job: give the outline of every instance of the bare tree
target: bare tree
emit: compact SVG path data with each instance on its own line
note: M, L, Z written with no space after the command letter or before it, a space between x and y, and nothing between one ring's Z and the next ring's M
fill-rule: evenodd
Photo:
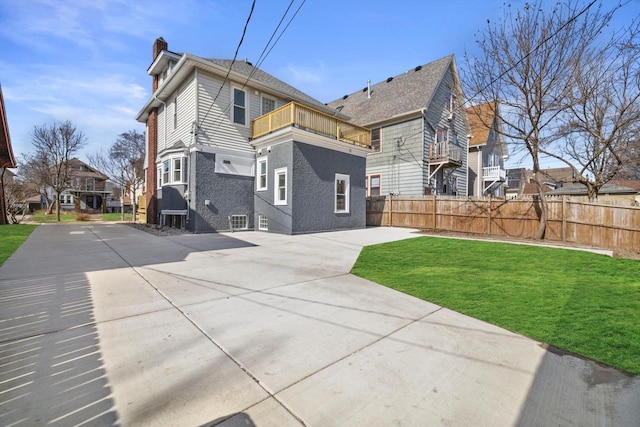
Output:
M53 200L49 198L45 188L50 187L51 177L50 168L46 159L40 158L38 154L24 153L18 163L18 174L20 178L26 185L26 189L30 193L29 196L36 194L40 194L45 203L45 208L49 215L55 205Z
M639 28L635 25L621 33L619 39L614 38L604 49L597 49L584 58L578 72L574 77L569 94L569 110L559 118L561 123L559 134L563 136L563 144L558 152L543 150L545 154L562 161L574 170L574 181L586 186L589 199L595 201L602 186L619 174L633 159L640 127L640 64L637 59L640 57Z
M144 180L143 165L145 150L145 134L132 130L121 134L106 153L101 151L89 156L89 163L109 176L112 181L121 188L121 196L122 218L124 221L124 208L123 201L125 194L129 193L132 205L132 210L134 221L136 216L137 206L135 198L135 193Z
M495 24L488 20L487 28L475 38L480 51L477 58L466 57L467 68L464 81L466 91L471 99L478 98L478 103L497 101L502 105L493 114L499 118L503 125L500 131L513 146L511 151L516 153L524 149L532 163L540 207L537 237L541 239L545 236L548 209L545 197L541 169L541 157L552 150L558 139L558 117L569 108L567 101L570 97L572 83L582 61L598 42L599 35L609 23L616 8L604 12L600 3L594 0L584 7L575 0L555 4L553 10L546 10L541 0L532 3L526 3L521 10L514 10L508 4L503 15Z
M72 156L86 144L86 138L82 131L80 131L69 121L63 122L56 122L49 125L35 126L32 137L32 141L36 152L35 156L42 162L43 166L49 173L50 178L48 183L55 194L57 220L60 221L60 205L59 201L60 195L69 185L69 167L68 163Z

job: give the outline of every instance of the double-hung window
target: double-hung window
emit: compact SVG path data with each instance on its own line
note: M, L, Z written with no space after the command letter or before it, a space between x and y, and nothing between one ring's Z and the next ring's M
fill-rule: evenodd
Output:
M381 151L381 130L380 128L376 128L371 131L371 147L373 151Z
M233 122L239 124L246 125L246 91L236 88L232 88L233 94Z
M274 205L287 205L287 168L281 168L274 171Z
M87 177L85 183L85 187L86 191L94 191L95 189L95 179L91 177Z
M256 173L257 171L256 183L257 185L256 190L258 191L267 190L268 186L267 185L267 157L263 157L258 159L257 160L257 168Z
M170 162L169 160L165 160L162 165L162 183L163 185L168 184L170 183L169 178L170 180Z
M180 157L178 158L174 158L173 161L173 182L181 182L182 180L182 158Z
M368 183L367 190L368 196L380 196L381 192L381 177L380 173L375 175L369 175L367 178L367 185Z
M349 213L349 201L350 183L350 179L349 175L340 174L336 173L335 176L335 213Z

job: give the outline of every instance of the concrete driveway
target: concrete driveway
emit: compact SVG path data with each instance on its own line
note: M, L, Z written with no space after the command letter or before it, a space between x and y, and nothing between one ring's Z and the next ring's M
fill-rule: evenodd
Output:
M348 274L363 245L415 237L410 229L383 228L294 236L256 232L158 237L124 225L96 224L42 225L0 269L0 426L60 425L185 426L213 425L234 426L512 426L516 425L611 426L640 425L640 378L570 356L551 352L535 341Z

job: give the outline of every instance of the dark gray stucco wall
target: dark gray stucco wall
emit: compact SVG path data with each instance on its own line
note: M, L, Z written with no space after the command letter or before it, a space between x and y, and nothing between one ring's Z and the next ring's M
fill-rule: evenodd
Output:
M287 234L291 234L292 230L292 189L293 185L292 176L292 142L285 142L272 147L271 152L266 154L267 160L267 189L262 191L255 191L255 224L258 224L258 219L259 215L265 215L268 219L268 227L270 232ZM275 181L274 170L287 167L287 205L274 205L274 189ZM256 156L260 158L265 156Z
M253 217L254 205L254 177L250 177L215 173L215 153L195 152L190 158L191 175L190 179L191 183L190 217L186 228L195 232L229 231L230 230L228 216L233 215L247 215L249 229L254 227ZM211 201L209 206L205 205L205 200Z
M292 234L356 228L364 228L366 224L366 190L365 186L366 168L366 158L315 146L295 141L292 148L293 159L292 187L293 215ZM335 213L335 173L350 175L350 206L349 213Z
M186 185L182 184L176 185L166 185L157 190L157 207L158 217L157 219L159 225L160 223L160 214L164 209L179 210L183 210L188 208L184 195Z

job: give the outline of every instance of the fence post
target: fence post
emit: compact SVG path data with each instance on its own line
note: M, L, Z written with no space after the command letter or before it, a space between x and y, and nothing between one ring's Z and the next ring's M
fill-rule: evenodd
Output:
M435 194L433 197L433 229L436 230L437 228L437 197Z
M562 195L562 207L561 211L562 219L562 231L561 229L562 241L565 242L566 240L566 195Z
M392 203L393 205L392 199L393 201L393 197L391 194L387 197L389 197L389 209L388 222L388 226L391 227L393 226L392 218L393 212L393 208Z
M491 207L492 201L491 196L489 196L488 203L488 214L487 231L487 235L491 236L491 220L492 222L491 213Z

